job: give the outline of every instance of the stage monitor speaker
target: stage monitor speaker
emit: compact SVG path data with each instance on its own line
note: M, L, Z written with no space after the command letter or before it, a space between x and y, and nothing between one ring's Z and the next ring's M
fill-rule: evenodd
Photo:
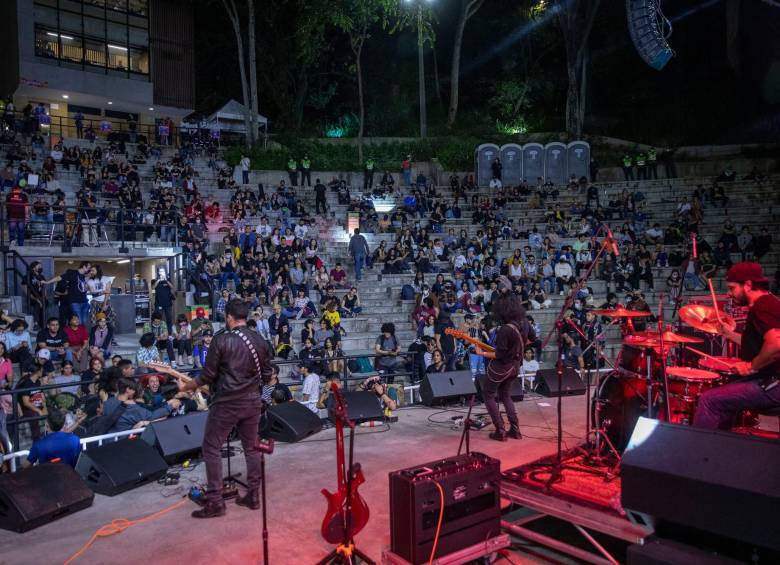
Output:
M113 496L158 479L166 474L168 466L158 451L143 440L121 440L83 450L76 465L76 470L89 487L96 493Z
M208 412L203 411L193 413L183 416L170 418L150 424L141 435L141 439L150 445L156 448L166 462L170 465L183 461L197 455L201 448L204 435Z
M560 391L558 387L558 376L557 369L547 369L539 370L536 375L536 392L546 397L571 396L586 394L586 386L582 379L575 369L571 368L564 368L562 375L561 386Z
M664 30L668 22L661 12L658 0L626 0L626 8L629 32L633 42L641 58L654 69L660 70L667 64L674 54L668 44Z
M735 565L744 564L744 561L737 560L717 553L672 540L663 539L653 536L640 543L634 544L627 547L626 565L663 565L674 564L697 565Z
M84 483L72 467L63 463L45 463L10 473L0 475L0 528L18 532L25 532L91 506L95 495Z
M519 377L512 380L510 395L513 401L519 402L524 400L524 396L523 379ZM477 384L484 398L484 382L488 377L484 374L477 375Z
M437 404L459 399L459 398L476 394L476 387L469 369L463 371L457 371L438 373L429 373L425 375L419 389L420 396L423 404L427 406L431 406Z
M322 422L319 416L304 405L295 401L269 406L264 417L261 421L260 430L261 437L287 443L294 443L317 433L322 430Z
M642 417L638 421L623 457L621 471L623 508L651 516L657 520L695 529L774 550L780 550L780 523L777 519L777 512L780 507L780 474L777 469L780 458L780 441L726 432L701 429L666 423Z
M355 423L359 423L367 421L384 421L384 414L380 400L375 393L366 391L352 391L350 392L342 391L341 394L347 406L347 418ZM336 422L332 409L328 416L332 422Z

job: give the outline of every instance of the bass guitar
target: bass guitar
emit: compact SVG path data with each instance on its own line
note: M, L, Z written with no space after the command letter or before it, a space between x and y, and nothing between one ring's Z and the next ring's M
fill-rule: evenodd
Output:
M334 493L324 489L320 490L327 500L328 505L321 527L321 533L324 539L330 543L341 544L351 541L353 536L360 532L368 522L369 516L369 509L365 501L357 490L365 481L360 464L353 462L355 424L347 418L346 404L337 384L331 383L331 391L335 399L336 440L337 454L337 489ZM344 422L350 427L349 465L346 465L344 449Z
M494 352L495 348L475 338L470 336L467 332L460 331L453 328L445 328L444 333L451 336L455 338L461 339L473 345L480 347L484 351L490 352Z

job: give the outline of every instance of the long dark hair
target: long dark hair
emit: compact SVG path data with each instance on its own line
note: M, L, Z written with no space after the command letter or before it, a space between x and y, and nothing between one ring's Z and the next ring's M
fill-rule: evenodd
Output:
M501 295L493 301L491 309L492 316L499 322L503 324L514 322L523 327L526 320L526 311L523 305L521 296L513 293L507 293Z

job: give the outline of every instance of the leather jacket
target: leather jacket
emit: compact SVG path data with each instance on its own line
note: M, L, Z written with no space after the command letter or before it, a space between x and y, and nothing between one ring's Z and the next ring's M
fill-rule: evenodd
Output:
M196 380L199 385L210 385L213 402L222 402L244 398L260 398L262 384L269 381L272 373L271 363L272 355L267 341L258 333L245 326L241 326L231 331L226 331L215 336L210 345L203 370ZM239 334L243 334L253 345L259 358L255 360L251 350Z

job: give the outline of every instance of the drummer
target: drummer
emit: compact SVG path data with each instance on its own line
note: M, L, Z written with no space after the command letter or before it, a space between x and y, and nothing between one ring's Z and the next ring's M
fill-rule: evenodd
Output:
M732 266L727 273L728 295L736 306L749 307L745 330L740 334L722 325L719 333L740 346L740 361L731 369L743 378L729 384L708 390L700 397L693 422L694 426L712 429L730 429L736 417L744 410L761 411L780 407L780 329L780 300L769 292L769 279L765 277L761 266L754 262L742 262Z

